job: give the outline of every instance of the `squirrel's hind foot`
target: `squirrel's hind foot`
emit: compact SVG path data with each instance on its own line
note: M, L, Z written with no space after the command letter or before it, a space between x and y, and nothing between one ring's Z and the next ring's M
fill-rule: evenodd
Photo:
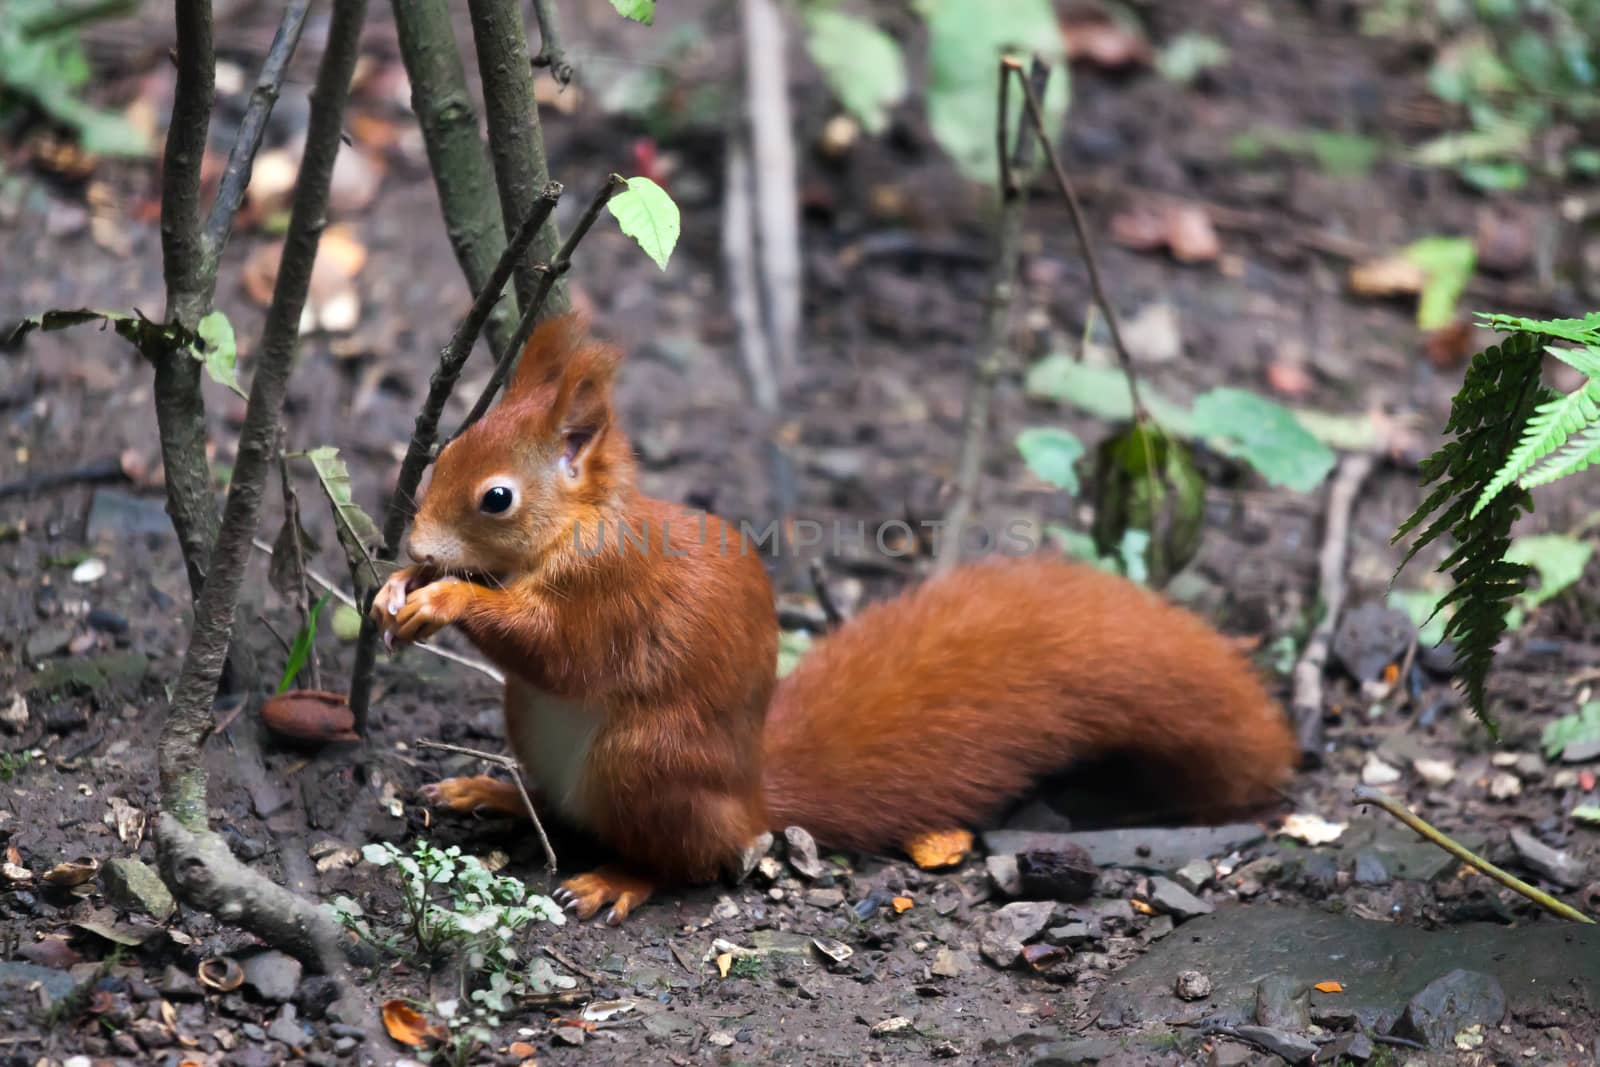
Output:
M617 926L634 909L646 901L652 894L654 886L650 881L613 866L603 866L588 873L566 880L552 895L557 904L574 913L582 920L587 920L609 902L612 906L604 918L608 925Z

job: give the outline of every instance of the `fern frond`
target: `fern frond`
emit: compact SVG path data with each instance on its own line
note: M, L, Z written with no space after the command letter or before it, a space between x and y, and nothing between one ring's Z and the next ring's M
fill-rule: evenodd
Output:
M1455 661L1460 682L1475 713L1494 734L1498 730L1487 709L1486 684L1494 649L1503 633L1508 602L1523 589L1528 568L1505 560L1514 521L1533 506L1527 490L1510 478L1488 492L1533 436L1529 466L1554 449L1537 450L1553 433L1543 422L1538 430L1529 424L1534 415L1561 399L1540 386L1541 337L1555 335L1541 328L1514 334L1503 343L1475 356L1454 401L1445 433L1454 436L1422 464L1422 484L1439 483L1395 535L1395 541L1421 529L1401 568L1424 546L1448 534L1456 546L1438 569L1450 574L1454 586L1439 605L1456 607L1445 630L1456 646ZM1600 344L1600 317L1571 321L1594 331L1594 341ZM1549 414L1547 422L1572 425L1557 412ZM1600 420L1600 407L1593 418L1578 420L1578 427ZM1600 393L1590 399L1600 405Z
M1527 490L1556 481L1579 472L1600 461L1600 425L1593 425L1567 443L1566 447L1550 458L1541 466L1522 477L1519 483Z
M1580 319L1535 320L1516 316L1480 312L1481 325L1488 329L1514 334L1523 334L1567 340L1582 345L1600 345L1600 312L1591 313Z
M1537 474L1525 477L1534 465L1567 444L1568 440L1600 424L1600 380L1592 378L1581 387L1568 395L1540 405L1529 419L1521 440L1509 458L1479 495L1469 517L1475 517L1504 489L1516 481L1527 489L1555 478L1533 481Z

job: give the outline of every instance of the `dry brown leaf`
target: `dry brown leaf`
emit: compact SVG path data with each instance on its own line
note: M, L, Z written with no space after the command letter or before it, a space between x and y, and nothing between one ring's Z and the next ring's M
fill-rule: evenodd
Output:
M922 835L907 844L907 851L913 861L923 870L959 865L973 847L973 835L967 830L953 830Z
M1148 42L1134 29L1120 22L1105 20L1067 22L1062 28L1067 58L1071 61L1084 60L1103 68L1113 69L1148 62L1151 54Z
M433 1042L444 1040L448 1036L445 1028L439 1024L429 1024L423 1015L404 1000L388 1000L382 1005L381 1014L386 1031L397 1042L414 1047L424 1047Z
M1533 227L1528 217L1519 211L1485 206L1478 214L1475 241L1477 264L1486 270L1500 274L1513 274L1526 269L1533 261L1535 245Z
M1278 360L1269 364L1266 369L1266 381L1273 392L1290 399L1300 399L1309 394L1314 385L1313 379L1303 364L1285 360Z
M725 952L717 955L716 960L716 964L720 977L725 979L728 975L734 958L732 953Z
M213 957L201 961L197 968L197 979L203 986L223 992L230 992L239 988L243 983L244 973L240 964L230 957Z
M1167 228L1163 212L1148 205L1141 205L1113 216L1110 222L1111 237L1118 243L1138 251L1149 251L1164 247L1167 242Z
M292 145L265 150L259 153L251 170L248 194L251 219L260 219L285 210L289 207L297 179L300 162L300 145Z
M269 699L262 707L261 716L263 723L277 735L297 740L314 743L358 740L353 714L345 697L340 694L313 690L292 690Z
M1428 332L1424 338L1424 356L1431 365L1442 370L1457 367L1466 361L1472 349L1473 328L1469 322L1459 319L1449 325Z
M1152 916L1156 914L1156 910L1153 906L1146 902L1138 899L1133 899L1129 901L1130 905L1134 911L1147 916Z
M1419 265L1404 255L1394 255L1354 265L1350 270L1349 281L1351 288L1357 295L1373 297L1386 297L1404 295L1414 295L1420 293L1426 281L1425 273Z
M1208 262L1217 258L1221 250L1221 243L1209 214L1197 204L1173 205L1166 214L1166 238L1168 246L1174 258L1183 263Z
M912 898L903 896L897 896L892 899L892 905L896 913L903 913L914 906L914 902Z
M98 872L100 865L98 860L88 857L83 857L75 860L57 864L41 876L41 880L50 885L59 888L70 888L82 885L93 879Z
M1333 980L1328 980L1316 983L1313 987L1316 991L1324 993L1336 993L1343 992L1343 987L1340 982Z

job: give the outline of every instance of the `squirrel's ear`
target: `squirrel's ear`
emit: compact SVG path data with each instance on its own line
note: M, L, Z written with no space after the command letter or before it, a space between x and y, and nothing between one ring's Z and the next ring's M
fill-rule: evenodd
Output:
M587 341L587 323L581 314L574 311L547 319L537 324L529 336L505 390L507 398L530 396L543 388L555 385L561 377L565 365Z
M587 339L575 348L564 362L555 385L555 395L550 410L555 429L564 435L585 441L597 435L609 424L611 417L611 386L620 357L619 351L610 345Z

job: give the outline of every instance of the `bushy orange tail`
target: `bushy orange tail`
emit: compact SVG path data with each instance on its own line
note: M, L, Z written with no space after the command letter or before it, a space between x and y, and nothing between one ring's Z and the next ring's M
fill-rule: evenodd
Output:
M1244 658L1200 618L1119 577L1059 559L992 559L964 567L868 609L814 647L779 686L766 722L763 783L773 826L802 825L826 844L872 851L889 850L916 834L982 824L1039 779L1078 761L1123 754L1163 770L1176 798L1194 814L1237 812L1268 803L1292 771L1297 749L1288 725Z

